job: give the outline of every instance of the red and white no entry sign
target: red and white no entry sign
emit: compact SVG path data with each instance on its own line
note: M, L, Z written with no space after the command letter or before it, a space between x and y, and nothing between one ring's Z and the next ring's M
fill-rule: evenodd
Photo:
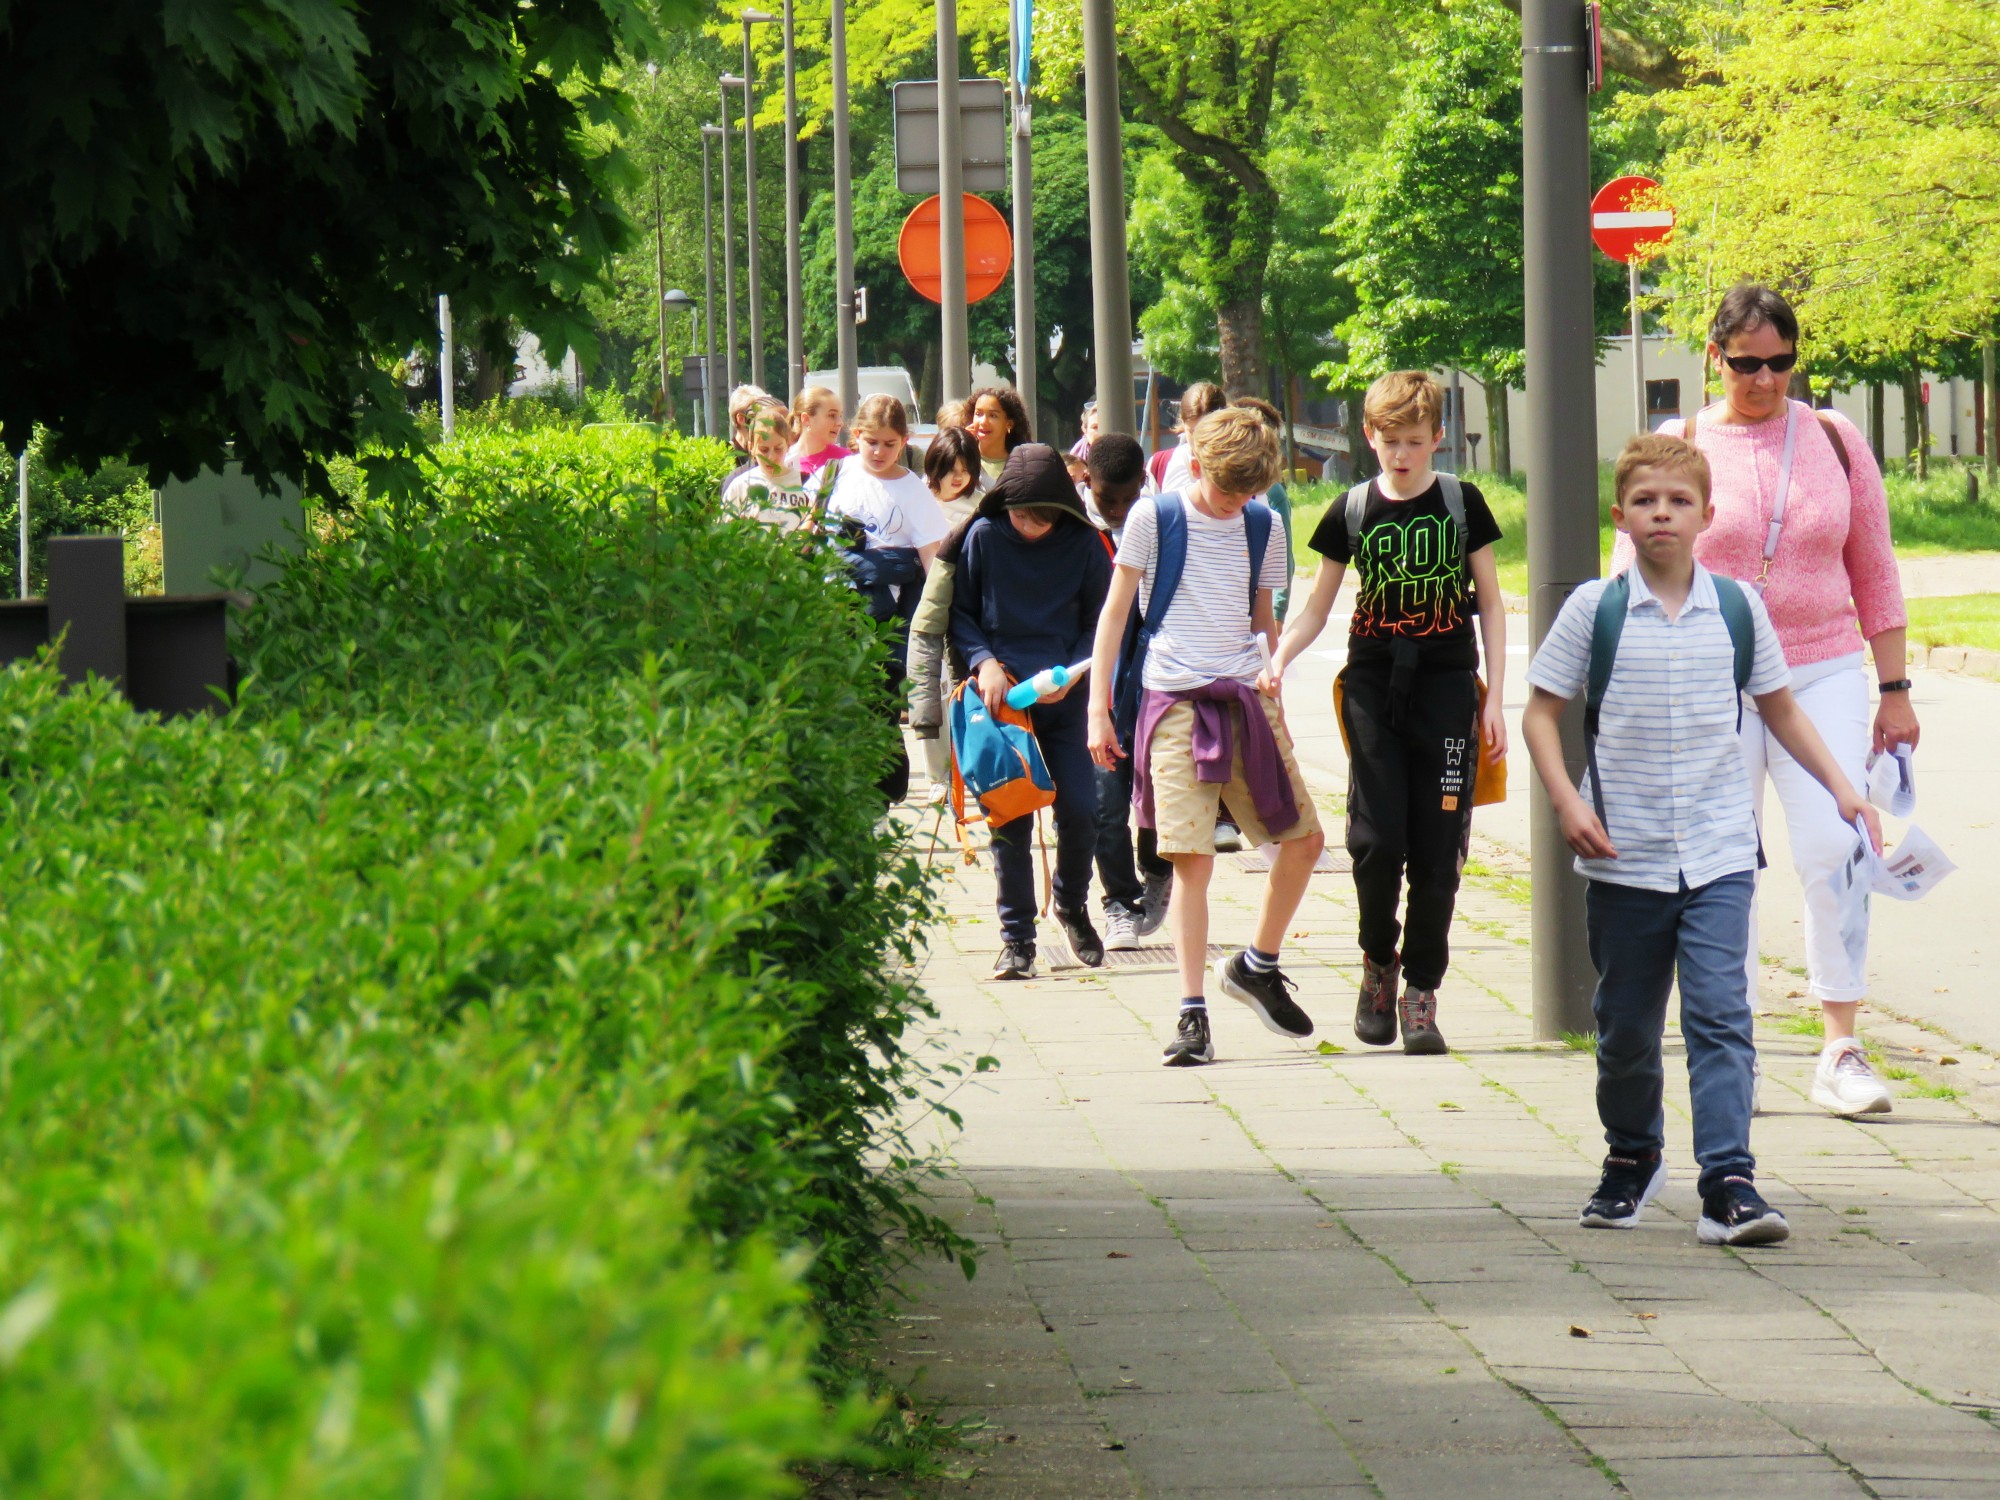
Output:
M1603 185L1591 202L1591 233L1596 246L1610 258L1628 264L1649 258L1670 238L1675 222L1673 207L1658 198L1659 183L1643 176L1623 176Z

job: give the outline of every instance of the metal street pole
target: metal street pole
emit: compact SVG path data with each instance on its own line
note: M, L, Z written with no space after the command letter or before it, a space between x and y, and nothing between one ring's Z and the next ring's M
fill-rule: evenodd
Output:
M659 368L662 420L666 420L672 408L669 368L664 242L664 224L660 168L656 166L653 173L656 225L656 298L658 309Z
M970 393L971 369L964 238L963 147L959 92L959 47L956 0L937 0L936 11L940 242L941 355L941 399L946 402L963 399Z
M1530 645L1538 647L1571 591L1599 573L1595 402L1585 8L1581 0L1526 0L1523 5L1525 314L1527 403L1524 442L1528 489L1527 547L1530 579ZM1546 1040L1594 1029L1590 1004L1596 978L1586 945L1584 892L1550 801L1538 780L1531 782L1532 978L1535 1036ZM1582 771L1581 710L1564 715L1564 752L1573 777Z
M785 94L785 200L787 380L792 395L804 388L806 368L803 340L803 295L799 185L799 152L793 0L784 0L782 11Z
M721 160L723 233L722 237L725 287L725 349L726 385L732 392L738 384L738 329L733 238L734 224L729 139L728 90L741 81L725 74L719 81L721 112L719 155Z
M1015 331L1015 386L1036 430L1042 426L1037 403L1037 366L1039 346L1036 330L1033 241L1031 107L1027 90L1029 37L1021 33L1019 0L1010 0L1010 64L1009 93L1012 110L1011 178Z
M761 387L766 385L765 354L758 220L758 197L756 180L754 63L751 47L751 25L775 19L762 11L746 10L742 14L743 54L744 140L748 301L750 345L748 361L749 381Z
M707 436L718 436L715 329L714 314L715 290L715 259L711 163L712 141L722 134L720 127L704 124L701 129L703 156L705 295L703 307L705 335L703 375L703 412Z
M1986 481L1989 489L1988 504L2000 501L2000 495L1990 494L2000 482L2000 421L2000 388L1996 388L1996 376L2000 374L2000 359L1996 359L1996 341L1990 334L1982 342L1982 379L1984 394L1982 443Z
M833 93L833 167L836 228L835 257L836 266L835 329L841 405L844 416L851 422L859 402L855 293L854 232L853 227L845 0L831 0L830 62Z
M440 295L438 299L438 321L441 350L440 377L440 408L442 432L447 439L453 435L455 427L455 346L453 325L448 296Z
M18 597L27 598L29 585L29 454L25 445L18 456Z
M1126 232L1118 60L1114 0L1083 0L1083 37L1092 270L1094 352L1100 433L1136 433L1131 347L1131 317Z
M1633 347L1633 374L1636 417L1634 431L1639 434L1648 431L1648 417L1645 388L1642 314L1640 303L1640 261L1635 257L1629 264L1629 291L1631 332Z

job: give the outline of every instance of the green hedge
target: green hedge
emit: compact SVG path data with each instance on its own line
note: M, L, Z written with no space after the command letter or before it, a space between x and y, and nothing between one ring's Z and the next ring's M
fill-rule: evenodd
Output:
M492 434L456 443L437 463L431 501L400 515L364 505L311 547L252 613L240 648L252 677L227 720L142 721L101 691L62 695L46 668L1 674L0 874L11 896L0 940L0 1493L56 1496L640 1495L737 1497L792 1493L797 1463L852 1453L874 1410L846 1390L850 1347L893 1264L888 1235L950 1245L901 1176L866 1171L895 1100L922 1084L902 1041L917 1002L897 980L924 899L918 872L875 830L872 765L888 734L863 699L880 647L863 613L775 537L712 517L721 449L634 434Z

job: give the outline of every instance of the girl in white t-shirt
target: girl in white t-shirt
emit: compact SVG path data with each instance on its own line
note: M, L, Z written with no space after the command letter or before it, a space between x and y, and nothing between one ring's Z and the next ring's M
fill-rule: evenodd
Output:
M862 400L851 427L858 461L844 462L828 502L828 514L860 522L869 546L914 548L927 573L951 527L944 511L924 480L902 464L908 440L907 414L899 398L880 393ZM891 805L905 799L909 793L909 762L899 739L877 787ZM900 719L905 671L903 653L898 649L886 665L887 689L881 702L891 724Z

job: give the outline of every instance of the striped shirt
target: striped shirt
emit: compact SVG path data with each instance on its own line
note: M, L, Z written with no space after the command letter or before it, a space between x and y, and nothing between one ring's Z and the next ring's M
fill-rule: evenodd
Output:
M1147 653L1142 679L1144 688L1168 692L1189 690L1226 678L1254 684L1263 663L1252 630L1248 541L1243 513L1222 521L1204 515L1183 495L1187 550L1183 575ZM1129 511L1115 562L1144 574L1137 605L1142 615L1151 596L1152 572L1158 556L1158 511L1154 499L1144 497ZM1275 590L1285 587L1286 529L1275 517L1259 574L1259 588Z
M1759 843L1738 734L1738 699L1734 683L1734 649L1710 573L1697 564L1691 590L1677 620L1670 620L1636 567L1631 570L1627 617L1600 713L1597 755L1610 840L1620 853L1616 860L1576 859L1575 868L1588 879L1661 892L1697 888L1728 874L1757 869ZM1597 604L1606 585L1597 579L1581 585L1565 603L1528 669L1528 683L1567 700L1585 692ZM1788 685L1790 671L1761 599L1746 588L1756 645L1748 690L1755 697ZM1582 794L1591 799L1587 774Z

